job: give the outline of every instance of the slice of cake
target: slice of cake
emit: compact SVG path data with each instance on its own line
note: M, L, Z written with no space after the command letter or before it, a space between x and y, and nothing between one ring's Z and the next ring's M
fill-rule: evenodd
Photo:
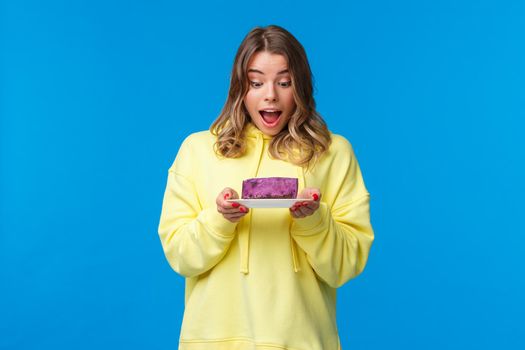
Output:
M296 198L298 187L298 178L273 177L269 177L267 178L253 178L244 180L242 186L242 199L273 199Z

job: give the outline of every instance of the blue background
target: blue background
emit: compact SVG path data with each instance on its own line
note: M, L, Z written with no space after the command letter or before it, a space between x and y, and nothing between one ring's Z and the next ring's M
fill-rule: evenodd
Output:
M524 235L523 210L525 86L525 1L364 1L197 2L193 5L171 1L17 1L2 2L0 9L0 166L0 349L176 349L183 310L184 280L167 265L156 233L168 169L183 138L191 132L207 129L220 111L227 95L230 71L236 49L248 31L256 25L279 24L293 33L306 48L315 78L317 107L333 131L347 137L354 147L372 198L372 219L377 236L366 271L338 291L338 320L343 349L524 349Z

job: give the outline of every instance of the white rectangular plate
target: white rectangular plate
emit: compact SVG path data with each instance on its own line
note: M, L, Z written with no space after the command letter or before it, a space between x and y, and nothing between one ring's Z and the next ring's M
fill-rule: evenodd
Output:
M226 202L235 202L240 204L249 208L290 208L294 203L299 202L305 202L314 201L311 199L304 199L299 198L295 199L231 199Z

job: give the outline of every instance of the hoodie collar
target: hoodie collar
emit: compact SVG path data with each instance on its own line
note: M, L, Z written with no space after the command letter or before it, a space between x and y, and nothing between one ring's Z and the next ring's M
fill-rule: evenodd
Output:
M261 130L256 127L252 122L248 122L245 126L244 132L245 132L246 137L255 138L262 138L268 140L272 139L273 137L269 135L264 134Z

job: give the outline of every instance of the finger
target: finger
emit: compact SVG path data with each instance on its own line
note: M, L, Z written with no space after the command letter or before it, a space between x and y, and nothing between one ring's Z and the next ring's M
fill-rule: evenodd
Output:
M225 209L222 211L228 212L232 208L237 208L241 205L239 203L228 201L230 200L239 198L238 197L238 195L236 191L228 187L224 189L223 189L216 199L216 203L218 207L221 207Z
M296 210L295 213L295 218L303 218L306 216L298 210Z
M228 199L231 198L234 192L234 190L228 187L225 187L221 192L222 195L224 199Z
M292 211L296 211L301 205L301 202L297 202L299 201L295 202L289 209Z
M312 199L317 202L319 202L321 198L321 194L319 190L320 189L314 188L310 188L305 198Z
M234 207L228 206L229 207L217 206L217 209L220 213L225 214L229 214L238 213L239 211L239 209Z
M310 201L301 203L299 208L301 213L303 213L307 215L311 215L314 212L319 208L319 202Z
M240 218L234 218L226 217L225 215L225 218L229 221L233 223L238 223L236 222L240 221Z
M304 208L306 208L313 211L317 210L319 207L319 202L311 201L307 202L306 202L301 206Z
M290 213L293 218L299 218L298 214L296 209L294 210L293 211L291 207L290 209Z
M309 189L304 188L306 189L304 189L298 194L297 199L300 199L307 198L308 195L307 190Z
M302 202L303 201L298 201L294 203L290 209L297 210L297 208L301 207L305 205L309 205L311 203L310 201L306 201Z
M223 208L224 212L228 214L235 214L240 213L245 214L249 212L249 210L247 207L238 205L231 208ZM235 204L239 204L237 203L232 203Z
M320 201L321 197L321 193L319 189L317 188L305 188L297 198L312 199L316 201Z
M302 215L307 216L311 215L313 212L313 210L305 206L301 206L297 211L302 214Z
M295 218L300 218L304 217L304 214L299 210L300 208L300 206L298 206L294 209L290 208L291 215Z
M239 219L245 216L248 213L237 212L239 213L228 214L224 215L227 219Z
M291 208L291 209L296 210L299 208L307 208L314 211L319 207L319 203L314 201L305 201L303 202L296 202Z
M228 200L229 199L234 199L238 198L238 195L236 191L231 188L227 187L222 190L217 199L217 203Z
M300 198L304 199L308 198L311 198L311 193L310 195L311 189L309 188L304 188L301 192L299 196L297 197Z
M230 195L228 199L238 199L239 197L238 193L235 190L231 188L225 188L229 191L227 193Z
M232 201L227 201L229 200L222 202L219 201L217 204L218 207L221 207L225 209L225 210L229 210L238 211L238 209L241 205L239 203Z
M239 219L245 216L247 214L245 213L237 213L235 214L231 214L225 215L229 218L235 219Z

